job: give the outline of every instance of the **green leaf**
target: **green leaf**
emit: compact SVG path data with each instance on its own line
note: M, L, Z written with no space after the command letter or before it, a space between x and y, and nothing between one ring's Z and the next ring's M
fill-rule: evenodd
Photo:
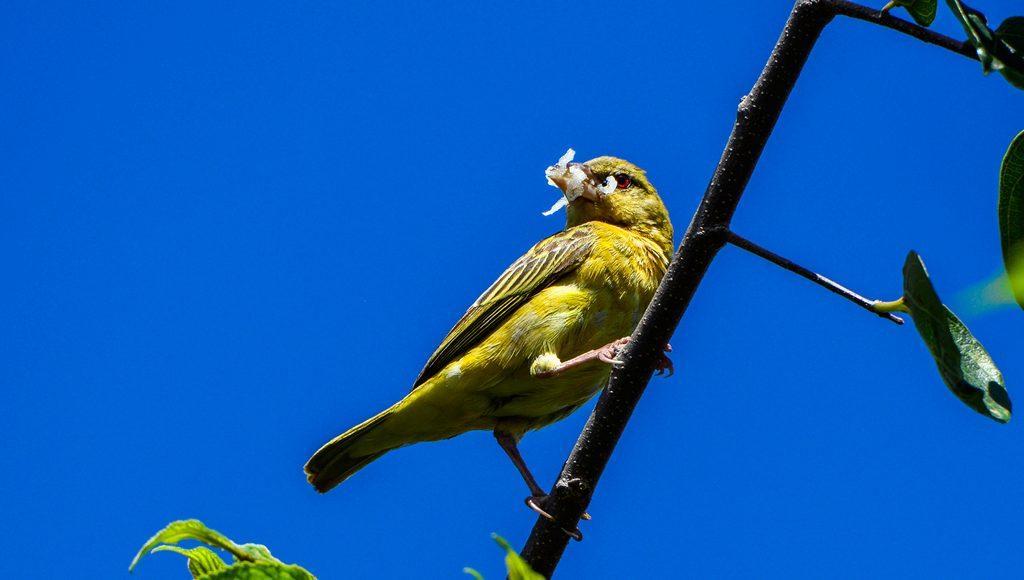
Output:
M1002 41L1009 51L1016 54L1024 55L1024 17L1017 16L1008 18L998 27L994 33L995 37L1000 41ZM1024 89L1024 71L1018 70L1010 66L1007 66L999 71L1009 83L1018 88Z
M504 538L496 534L492 534L492 538L502 547L506 550L505 562L509 580L545 580L544 576L534 571L519 555Z
M173 521L149 539L138 552L129 567L129 572L135 567L142 556L161 544L176 544L185 540L197 540L211 546L223 549L232 554L236 559L251 561L257 559L219 532L208 528L198 519Z
M893 0L893 5L904 7L918 25L926 27L930 26L933 22L935 18L937 10L937 0Z
M1024 89L1024 73L1019 72L1012 68L1008 67L1005 67L999 71L1007 81L1016 88Z
M315 577L306 570L296 565L288 565L275 561L239 562L229 566L215 553L207 548L202 546L191 549L185 549L172 545L160 545L152 551L171 551L184 555L189 558L188 568L194 579L203 580L233 580L237 579L268 580L315 580Z
M1014 49L1017 52L1024 50L1024 16L1016 16L1008 18L996 29L995 34Z
M272 555L269 549L264 545L252 543L238 545L238 549L247 555L251 560L258 561L268 561L278 563L284 563L272 556Z
M958 0L945 0L967 34L969 42L975 47L978 58L985 74L997 69L1014 87L1024 89L1024 65L1020 65L1021 59L1011 57L1024 55L1024 45L1021 40L1024 17L1009 17L994 33L988 26L986 21L977 13L968 9ZM1008 58L1017 62L1017 67L1009 66L1003 61Z
M471 576L476 580L484 580L484 577L476 570L472 568L468 567L464 567L463 572Z
M187 549L174 545L160 545L153 549L152 553L160 551L168 551L177 553L185 556L188 560L188 568L191 573L193 578L198 578L206 574L229 567L215 552L204 546L199 546L191 549Z
M227 568L202 576L200 580L315 580L314 576L304 569L296 565L287 565L280 563L279 562L239 562Z
M1018 304L1024 309L1024 130L1014 138L1003 159L1000 171L998 212L1002 251L1005 265L1012 291Z
M218 532L208 528L198 520L183 520L173 522L155 534L140 550L131 563L129 571L133 569L144 554L159 551L172 551L186 556L189 560L189 569L194 578L226 580L239 579L265 580L286 579L310 580L315 578L311 573L296 565L288 565L273 557L265 545L250 543L238 545ZM236 560L230 567L214 552L202 546L191 549L181 548L175 544L187 540L194 540L228 551Z
M977 411L1001 423L1009 422L1011 414L1011 403L1000 372L984 348L956 316L940 300L932 285L922 260L916 252L911 251L908 255L903 269L904 281L904 303L909 309L919 333L931 352L943 380L952 392L966 404Z
M1017 54L1024 54L1024 17L1017 16L1008 18L1002 22L998 28L993 33L996 38L1004 43L1008 48L1010 52Z

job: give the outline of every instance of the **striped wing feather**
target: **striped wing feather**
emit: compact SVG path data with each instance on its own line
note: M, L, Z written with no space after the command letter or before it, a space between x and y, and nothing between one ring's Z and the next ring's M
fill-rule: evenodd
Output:
M595 235L591 229L584 225L560 232L541 241L515 262L480 296L456 324L430 358L414 383L415 388L482 341L494 331L520 307L536 294L576 268L586 259L595 243Z

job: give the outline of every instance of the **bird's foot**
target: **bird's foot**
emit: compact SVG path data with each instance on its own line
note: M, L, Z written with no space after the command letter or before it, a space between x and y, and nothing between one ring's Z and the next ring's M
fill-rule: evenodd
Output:
M624 347L630 342L631 338L627 336L610 343L602 347L597 350L597 358L601 361L608 364L617 365L621 364L621 361L617 357Z
M534 495L526 498L525 503L530 509L542 517L559 526L561 530L576 541L582 541L583 537L582 533L577 526L572 531L562 526L555 518L541 506L548 501L549 495ZM590 520L591 516L587 513L583 513L581 517L586 520Z
M656 367L656 374L660 376L664 375L666 378L671 377L674 373L674 365L671 359L665 353L671 352L672 348L670 344L666 344L663 350L664 352L660 355L661 357Z
M623 361L619 360L617 357L624 347L631 341L631 337L625 337L599 348L597 352L598 359L606 363L616 366L621 365ZM671 352L672 348L670 344L666 344L655 369L657 375L669 377L674 374L674 365L670 358L665 353Z

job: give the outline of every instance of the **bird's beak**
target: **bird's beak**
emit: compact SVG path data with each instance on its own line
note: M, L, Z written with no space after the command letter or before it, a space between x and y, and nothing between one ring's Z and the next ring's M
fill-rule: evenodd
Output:
M555 165L548 168L545 174L551 184L559 188L563 193L568 202L572 202L579 198L587 199L592 202L598 202L604 194L603 187L597 180L591 169L587 165L580 163L569 163L565 165Z

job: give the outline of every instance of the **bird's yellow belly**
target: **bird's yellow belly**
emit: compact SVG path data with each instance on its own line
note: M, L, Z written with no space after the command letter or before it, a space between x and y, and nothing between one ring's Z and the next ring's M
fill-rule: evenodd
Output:
M389 423L394 431L406 431L407 439L432 440L450 437L467 430L500 428L515 434L539 428L565 417L593 396L606 384L611 370L609 365L595 360L548 378L531 376L530 366L539 355L552 354L565 361L631 334L651 299L663 272L663 265L645 261L642 254L632 253L632 267L622 269L617 273L601 267L602 260L591 261L575 273L544 289L516 311L503 325L457 360L452 362L407 397L400 412Z
M599 361L593 361L548 378L538 378L530 374L530 365L539 356L550 353L565 361L631 334L653 293L653 288L589 287L569 283L548 288L510 320L506 326L481 345L486 353L491 343L497 349L512 342L519 345L515 363L509 366L504 378L486 390L492 401L489 412L504 429L515 432L539 428L566 416L603 388L611 371L610 366Z

